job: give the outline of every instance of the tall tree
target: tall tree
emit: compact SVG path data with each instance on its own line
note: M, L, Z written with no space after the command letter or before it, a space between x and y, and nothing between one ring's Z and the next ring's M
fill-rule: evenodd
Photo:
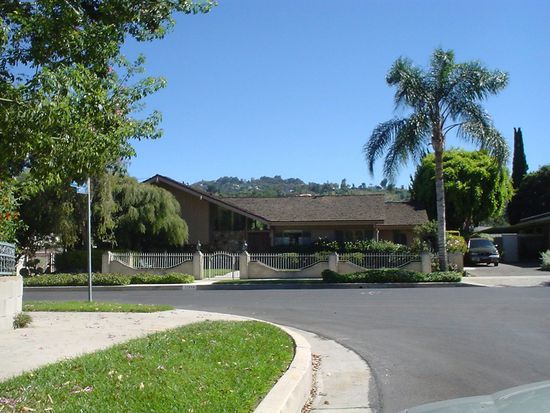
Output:
M410 158L418 160L425 154L430 144L434 152L435 166L436 203L438 226L439 266L444 269L448 266L446 247L446 225L443 162L446 138L449 132L454 131L462 139L476 143L482 148L487 149L502 165L508 159L508 148L504 139L494 126L490 117L480 103L489 96L497 93L505 87L508 81L508 76L505 72L488 69L478 62L455 63L454 52L438 49L433 53L428 69L423 69L415 66L409 59L399 58L393 65L386 78L388 85L396 87L395 100L396 108L406 107L412 112L408 115L379 124L374 130L364 147L364 151L370 172L373 173L374 163L387 151L383 169L385 176L393 179L400 166Z
M503 166L498 164L486 151L469 151L455 149L447 151L444 155L444 168L446 212L447 226L454 229L461 229L467 231L472 227L487 219L501 216L513 192L508 170ZM428 154L421 161L415 173L411 190L411 200L425 204L429 219L433 219L437 217L434 182L435 174L435 154Z
M507 212L510 224L515 224L523 218L544 213L550 212L550 165L545 165L536 171L525 175L514 196L508 206Z
M528 165L526 159L521 128L517 127L519 128L514 128L514 151L513 156L512 177L512 181L514 188L518 189L520 185L523 178L528 172Z

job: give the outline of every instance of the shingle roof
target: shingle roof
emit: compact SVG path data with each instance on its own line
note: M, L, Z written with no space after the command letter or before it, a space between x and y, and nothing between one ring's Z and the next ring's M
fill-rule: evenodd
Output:
M415 206L409 203L401 202L385 202L385 216L384 225L415 225L422 224L428 221L426 210Z
M253 212L271 222L298 222L345 221L384 221L385 216L384 207L384 194L374 194L372 195L342 196L304 196L273 198L224 198L225 201L247 211Z

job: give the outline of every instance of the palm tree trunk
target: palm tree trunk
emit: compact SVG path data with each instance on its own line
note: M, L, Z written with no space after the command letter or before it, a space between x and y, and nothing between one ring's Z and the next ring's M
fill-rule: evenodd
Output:
M436 196L436 203L438 227L438 258L440 270L445 272L448 268L448 265L446 243L446 223L445 200L444 186L443 167L443 146L440 142L434 145L435 159L435 174Z

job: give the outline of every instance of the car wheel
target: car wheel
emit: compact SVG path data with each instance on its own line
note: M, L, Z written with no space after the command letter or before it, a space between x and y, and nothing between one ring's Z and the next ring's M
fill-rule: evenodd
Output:
M497 262L495 262L494 265L496 267L500 264Z

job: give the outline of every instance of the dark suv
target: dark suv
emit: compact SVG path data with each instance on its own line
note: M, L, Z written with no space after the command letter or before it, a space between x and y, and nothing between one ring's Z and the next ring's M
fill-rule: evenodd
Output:
M481 238L471 238L468 243L468 250L466 254L466 261L472 264L485 263L489 264L492 263L496 266L498 266L500 258L499 252L492 241L487 239Z

